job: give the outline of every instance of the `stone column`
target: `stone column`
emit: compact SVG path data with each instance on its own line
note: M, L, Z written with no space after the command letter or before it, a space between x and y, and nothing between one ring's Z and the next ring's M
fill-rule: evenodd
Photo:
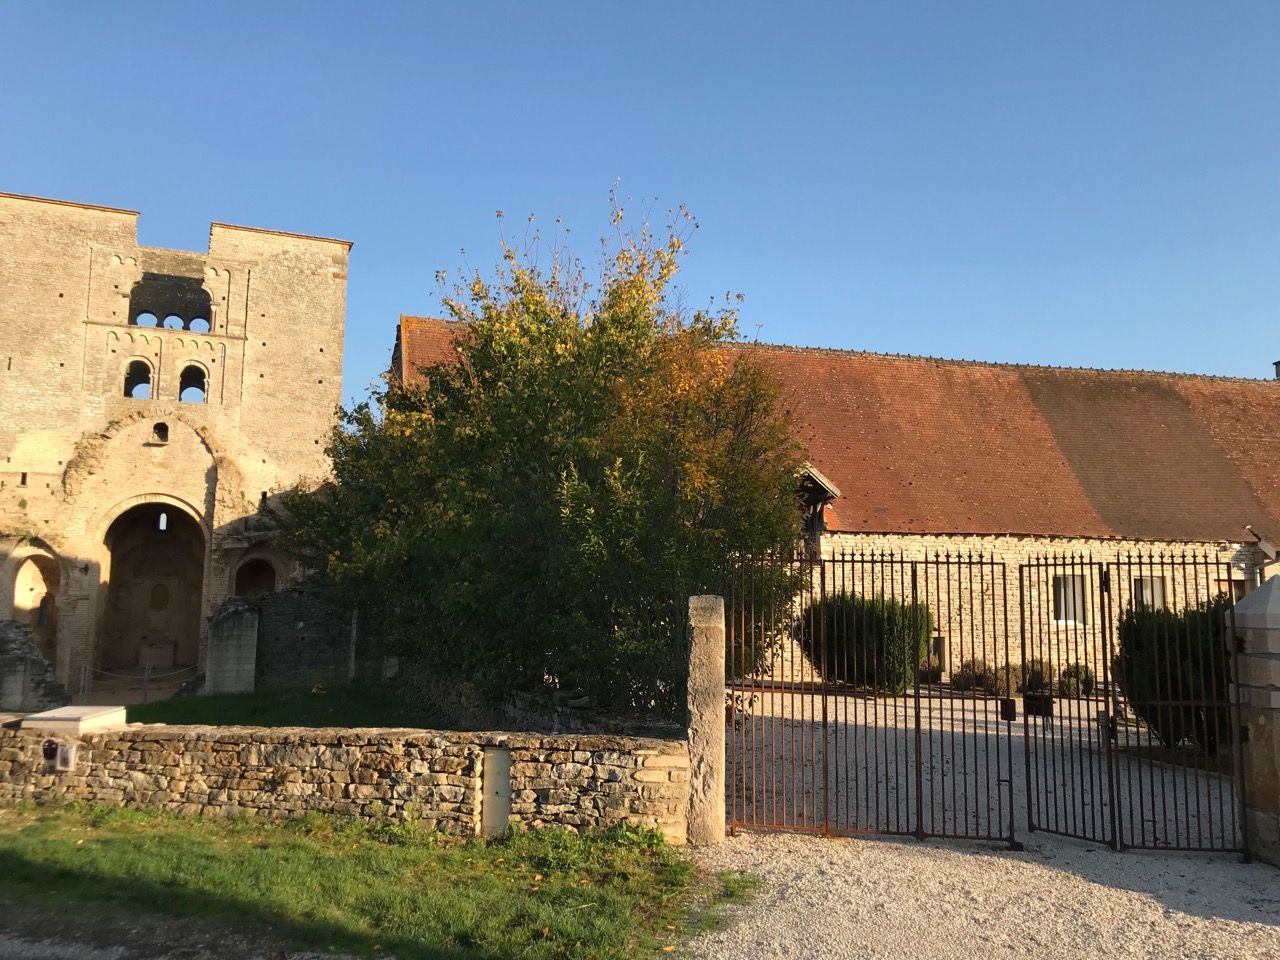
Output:
M256 608L242 599L233 598L222 603L210 619L206 657L204 692L208 694L241 693L253 692L256 684L256 651L258 635L258 613Z
M692 844L709 844L723 842L726 830L725 783L725 614L723 598L718 596L696 596L689 599L688 741L690 757L690 796L688 816L688 841Z
M1244 743L1244 805L1250 852L1255 858L1280 866L1280 576L1273 576L1234 606L1236 630L1243 641L1243 652L1237 656L1238 685L1234 691L1248 737Z

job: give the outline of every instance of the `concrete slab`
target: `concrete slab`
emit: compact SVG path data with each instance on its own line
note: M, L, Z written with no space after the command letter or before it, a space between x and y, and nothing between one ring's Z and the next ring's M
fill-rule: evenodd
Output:
M126 727L126 711L124 706L99 706L77 705L66 706L28 715L22 721L22 728L73 736L107 730L120 729Z

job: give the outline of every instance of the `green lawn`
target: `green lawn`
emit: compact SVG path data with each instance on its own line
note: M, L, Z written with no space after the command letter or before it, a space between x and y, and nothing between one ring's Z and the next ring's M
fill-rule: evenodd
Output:
M207 820L78 805L0 810L0 899L22 906L56 904L57 912L107 910L113 915L166 916L233 925L240 934L258 931L293 948L412 958L616 958L661 955L694 930L713 922L721 905L744 897L751 883L738 876L702 877L685 855L664 845L657 834L632 830L585 838L550 830L491 841L462 841L402 827L373 827L315 816L281 824L257 819Z
M176 724L329 727L418 727L439 728L446 725L443 717L429 706L409 702L396 684L369 684L320 687L213 696L184 696L127 707L127 721Z

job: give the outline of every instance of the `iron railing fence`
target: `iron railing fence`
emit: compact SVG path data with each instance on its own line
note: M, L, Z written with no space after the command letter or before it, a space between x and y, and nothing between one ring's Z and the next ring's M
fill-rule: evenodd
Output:
M728 708L729 803L731 826L802 830L839 834L866 832L1013 841L1013 725L998 696L996 677L1009 672L1012 643L1006 617L1007 589L1005 564L985 557L945 555L910 560L885 553L843 553L820 559L799 555L763 557L743 567L727 595L729 687ZM974 662L978 681L960 694L941 682L966 662ZM791 592L779 595L779 582L793 584Z
M1242 851L1248 848L1239 785L1243 771L1239 708L1230 698L1236 654L1233 606L1236 580L1229 563L1216 555L1189 553L1129 553L1101 563L1086 555L1045 556L1019 566L1023 658L1044 664L1040 708L1024 712L1025 767L1028 827L1105 843L1117 849L1129 847L1193 850Z

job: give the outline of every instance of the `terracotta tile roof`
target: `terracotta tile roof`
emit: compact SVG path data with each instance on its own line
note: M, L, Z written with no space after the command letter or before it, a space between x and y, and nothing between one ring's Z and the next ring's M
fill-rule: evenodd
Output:
M403 382L410 382L416 378L421 368L452 360L455 355L454 341L460 330L460 324L445 319L401 315L391 365L391 373Z
M762 362L778 373L809 462L842 491L826 515L829 529L852 532L1014 534L1206 541L1247 541L1246 524L1273 541L1280 532L1280 381L1144 372L1009 365L758 344L727 347ZM403 318L396 352L413 366L449 359L457 326L444 321Z

